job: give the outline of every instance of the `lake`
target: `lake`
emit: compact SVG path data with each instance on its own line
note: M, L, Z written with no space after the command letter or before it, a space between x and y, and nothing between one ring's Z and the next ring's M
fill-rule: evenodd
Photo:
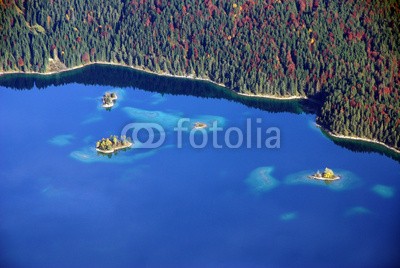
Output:
M47 77L14 75L0 77L1 115L0 150L0 267L251 267L274 266L394 266L400 262L400 172L398 155L376 146L353 142L340 142L329 139L316 125L312 105L299 101L273 101L239 97L226 90L206 82L161 77L115 67L91 66L84 69ZM95 150L95 141L114 134L119 136L124 127L131 123L153 123L162 126L166 138L161 147L146 148L138 143L131 149L110 156L100 155ZM341 180L329 183L311 180L306 176L328 166L342 176ZM109 90L119 95L115 105L109 112L101 107L101 96ZM223 129L214 136L209 128L196 132L191 128L195 122L216 123ZM277 136L277 132L265 133L268 128L279 129L279 148L265 148L264 140ZM181 134L182 148L178 148L178 132L174 130L181 117L190 120ZM239 130L243 132L243 145L230 149L224 136L233 144L240 143ZM257 148L257 127L261 132L262 148ZM206 136L208 143L202 148L193 148L193 142L200 145ZM143 143L148 137L143 130L138 137ZM217 138L222 148L213 148L213 138ZM251 121L251 135L247 131L247 120ZM253 141L247 147L247 139Z

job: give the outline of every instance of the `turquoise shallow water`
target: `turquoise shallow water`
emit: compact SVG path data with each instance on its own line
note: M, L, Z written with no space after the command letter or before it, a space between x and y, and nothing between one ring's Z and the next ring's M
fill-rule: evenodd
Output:
M263 111L230 100L155 93L131 87L66 83L41 89L21 90L0 87L2 125L0 135L0 261L2 266L19 267L112 267L219 266L240 267L316 265L333 266L393 266L399 262L400 230L399 163L381 154L354 152L337 145L325 136L315 126L315 114ZM183 133L183 148L178 149L176 135L173 129L182 116L211 124L216 119L223 128L237 127L245 131L247 118L254 121L252 137L256 141L256 128L278 127L281 135L280 148L272 149L261 148L214 149L211 142L201 150L189 147L190 129ZM112 134L119 134L126 124L141 122L160 123L164 128L167 139L162 147L149 149L135 147L110 157L98 155L94 149L94 141ZM307 179L307 174L327 166L344 176L342 180L328 184ZM119 97L117 104L110 112L100 108L100 96L107 90L116 91ZM195 133L194 140L200 142L203 134ZM164 85L170 92L174 90L174 83ZM225 133L219 133L218 138L222 142ZM152 83L151 77L143 77L148 83ZM212 133L208 130L207 138L211 139ZM255 119L260 118L262 122L257 125Z

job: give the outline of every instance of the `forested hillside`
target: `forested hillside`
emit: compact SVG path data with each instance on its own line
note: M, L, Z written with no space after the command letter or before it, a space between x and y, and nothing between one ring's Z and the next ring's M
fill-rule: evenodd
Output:
M250 1L206 0L170 0L99 0L95 1L67 0L0 0L0 70L7 72L15 70L45 72L100 61L114 62L178 75L187 74L211 79L239 92L285 96L294 95L309 96L321 99L324 103L317 121L335 133L375 139L400 149L400 3L395 0L348 0L344 1L304 0L293 1L283 0Z

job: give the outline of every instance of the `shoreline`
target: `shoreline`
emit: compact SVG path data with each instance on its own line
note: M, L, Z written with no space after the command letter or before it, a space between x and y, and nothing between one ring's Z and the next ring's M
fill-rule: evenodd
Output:
M195 80L206 81L226 88L224 84L215 82L207 78L196 77L192 75L175 75L168 73L158 73L145 68L141 66L130 66L125 64L112 62L97 61L95 62L90 62L86 64L83 64L68 68L57 71L44 72L26 71L28 72L20 71L0 71L0 78L2 75L15 74L27 74L44 75L44 76L57 74L75 70L83 68L87 66L99 64L100 65L107 65L123 67L129 68L137 71L141 71L147 73L161 76L177 78L183 78Z
M381 145L390 150L398 154L400 154L400 149L395 148L377 140L370 139L361 137L347 136L339 134L336 134L330 131L322 126L318 124L316 124L316 126L324 131L329 135L336 138L345 140L349 140L362 141L376 144Z
M111 108L115 105L113 104L111 104L107 105L103 104L102 107L106 109Z
M145 68L145 67L130 66L125 64L110 62L97 61L95 62L90 62L86 64L79 65L61 70L57 71L45 72L45 73L30 71L26 72L20 71L14 71L0 72L0 77L4 75L13 74L29 74L42 75L47 76L75 70L83 68L87 66L99 64L102 65L107 65L124 67L132 69L137 71L141 71L146 73L160 76L177 78L181 78L204 81L211 83L215 85L220 86L228 90L232 93L238 96L243 96L255 98L262 98L276 100L291 100L308 99L308 96L294 96L284 97L269 95L257 95L245 93L240 93L232 90L228 88L223 84L215 82L207 78L196 77L192 75L173 75L169 73L158 73ZM347 136L339 134L335 134L320 125L316 123L317 127L321 128L323 130L329 135L339 139L343 139L361 141L372 143L384 146L386 148L400 155L400 149L397 149L379 141L361 137Z
M119 150L125 149L127 148L131 148L133 144L134 143L128 142L128 144L120 146L115 147L110 150L104 150L97 148L95 148L97 152L99 152L105 154L111 154Z
M308 99L308 97L306 96L289 96L285 97L281 96L267 95L258 95L245 93L241 93L235 92L237 95L250 97L257 98L262 98L278 100L295 100L304 99Z
M107 65L123 67L129 68L137 71L141 71L150 74L167 77L177 78L181 78L195 80L203 81L211 83L215 85L220 86L228 90L232 93L241 96L245 96L255 98L262 98L276 100L288 100L309 99L305 96L290 96L286 97L270 95L257 95L245 93L240 93L226 87L224 84L213 81L208 78L197 77L193 75L174 75L166 72L162 73L158 73L145 68L146 67L134 66L130 66L125 64L119 63L109 62L97 61L95 62L90 62L86 64L79 65L57 71L44 72L44 73L40 72L30 71L26 72L22 71L5 71L0 72L0 77L4 75L13 74L28 74L41 75L45 76L58 74L83 68L87 66L99 64L100 65Z
M319 177L312 175L308 176L309 179L311 179L323 181L335 181L341 179L341 177L337 175L333 178L329 178Z

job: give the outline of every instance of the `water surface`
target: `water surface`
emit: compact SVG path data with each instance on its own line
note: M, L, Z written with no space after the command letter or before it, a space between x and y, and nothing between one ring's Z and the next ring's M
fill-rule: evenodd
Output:
M377 153L356 152L337 145L315 127L315 115L302 112L301 104L250 100L230 101L227 93L203 83L160 78L136 73L135 81L126 82L124 71L120 81L104 83L99 75L99 86L78 81L89 73L82 72L68 78L57 76L29 82L31 78L7 77L7 85L31 90L15 90L0 86L2 129L0 136L0 259L2 266L23 267L114 267L217 266L240 267L316 265L345 266L393 266L399 262L400 232L399 162ZM216 118L224 128L235 126L244 130L247 118L263 120L259 127L278 127L281 132L280 149L230 148L213 149L211 143L202 150L189 147L189 130L184 135L183 149L176 148L176 135L173 128L180 117L212 122ZM134 148L110 157L98 155L93 148L97 139L120 133L125 124L146 121L161 123L165 128L167 139L162 147L153 149ZM327 167L345 175L343 180L329 184L306 180L306 174ZM111 89L120 95L116 105L110 112L100 108L100 96ZM198 85L200 96L178 95L193 92ZM218 137L223 140L223 132Z

